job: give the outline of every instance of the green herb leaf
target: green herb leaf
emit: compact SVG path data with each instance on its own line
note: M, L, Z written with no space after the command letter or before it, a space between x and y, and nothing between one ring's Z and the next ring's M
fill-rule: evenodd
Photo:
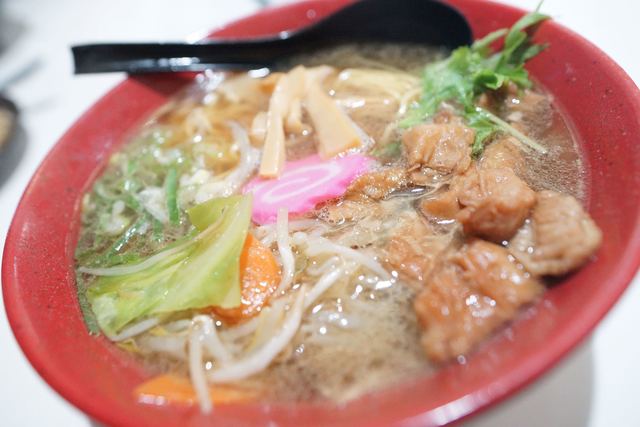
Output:
M485 142L498 132L506 132L521 140L524 144L544 149L516 130L495 116L486 111L477 108L475 102L478 96L487 91L495 91L512 82L522 88L530 88L532 83L523 64L545 49L546 45L533 44L530 35L527 31L549 17L536 11L524 16L509 29L500 29L475 42L471 47L463 46L453 51L450 57L426 66L423 77L423 94L417 106L409 111L407 115L399 124L403 127L411 127L424 121L435 114L444 102L451 103L466 120L468 125L475 130L476 134L472 149L473 155L477 156L482 152ZM502 51L491 53L491 45L503 37L504 41Z
M490 45L507 34L508 30L505 28L491 32L483 38L475 41L472 46L472 50L478 52L484 56L489 56L490 52Z
M475 130L475 135L474 142L472 146L472 156L477 157L482 153L484 146L484 142L494 135L497 131L495 124L488 119L487 117L478 111L468 111L465 115L469 126Z

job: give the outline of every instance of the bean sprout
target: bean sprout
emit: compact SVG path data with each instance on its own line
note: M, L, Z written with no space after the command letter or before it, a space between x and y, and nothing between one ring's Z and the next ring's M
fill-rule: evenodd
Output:
M309 243L305 253L309 256L316 256L325 253L333 253L338 254L359 264L367 268L378 275L381 279L390 280L391 278L390 274L376 261L361 253L353 249L340 245L331 242L327 239L319 237Z
M264 345L245 358L224 366L214 371L208 373L208 380L215 383L221 383L234 381L246 378L265 369L272 361L288 344L296 333L300 325L304 309L305 291L304 287L298 291L298 294L288 316L284 321L279 331Z
M154 327L160 323L160 319L154 317L154 318L145 319L129 327L122 330L119 334L112 336L106 336L112 341L117 342L126 340L142 333Z
M202 315L198 315L193 318L194 325L200 324L201 330L201 341L204 347L210 355L214 357L218 361L223 364L230 362L233 357L220 340L217 333L216 328L210 316Z
M288 213L286 208L279 208L277 216L277 226L276 230L277 236L277 244L282 264L282 277L281 282L276 290L276 294L281 294L288 290L293 280L295 265L294 257L290 246L288 224Z
M197 323L194 323L189 335L189 371L192 385L193 385L201 411L206 414L211 412L212 408L211 398L207 384L205 371L203 363L202 333L199 329Z

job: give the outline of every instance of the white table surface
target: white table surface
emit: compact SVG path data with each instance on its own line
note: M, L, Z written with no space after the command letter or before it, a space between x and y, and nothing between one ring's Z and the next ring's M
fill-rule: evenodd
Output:
M5 90L22 109L20 139L22 155L17 154L14 161L0 163L0 243L4 241L13 212L30 177L47 152L67 128L95 101L122 79L123 75L72 76L68 45L81 42L116 40L176 40L219 25L257 10L261 1L254 0L113 0L100 2L83 0L0 0L0 40L9 41L8 48L0 52L0 91L5 82L12 80ZM635 328L640 322L640 279L638 275L630 288L589 339L553 370L517 396L463 424L478 427L507 426L562 426L573 427L640 426L640 401L635 392L640 381L640 342ZM91 422L86 416L55 393L34 371L23 356L10 330L4 311L0 311L0 426L88 426ZM546 0L543 10L557 20L587 37L615 59L636 82L640 82L640 58L637 34L640 3L632 0ZM535 7L539 0L507 0L512 4L530 9ZM17 71L18 79L10 79Z

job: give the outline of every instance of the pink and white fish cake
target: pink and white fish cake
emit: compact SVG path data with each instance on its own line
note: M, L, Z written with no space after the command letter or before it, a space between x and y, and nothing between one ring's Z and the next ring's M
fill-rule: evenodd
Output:
M243 193L253 193L253 210L252 217L253 221L259 224L275 223L278 209L285 206L290 214L301 214L312 210L317 204L343 195L350 184L355 178L371 168L374 162L371 158L359 154L355 154L323 161L318 155L311 156L304 159L287 163L281 176L276 179L253 178L243 189Z

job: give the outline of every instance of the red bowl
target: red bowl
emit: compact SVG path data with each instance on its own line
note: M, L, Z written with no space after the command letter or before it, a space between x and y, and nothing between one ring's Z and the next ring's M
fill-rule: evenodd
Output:
M16 337L28 359L44 379L65 398L97 420L112 425L144 426L267 423L268 419L279 425L325 424L338 425L381 425L398 424L443 425L493 404L521 389L558 361L593 329L629 284L640 262L640 93L629 77L606 55L583 38L551 21L541 27L537 39L551 43L551 47L530 63L530 69L534 77L551 92L582 147L588 170L588 197L590 213L604 232L604 242L594 261L547 292L543 301L467 360L466 364L451 366L428 378L421 378L338 407L330 404L270 405L259 404L216 408L211 416L201 415L197 409L146 406L136 403L131 390L148 376L142 366L103 338L89 337L83 323L75 293L73 255L78 233L80 199L109 156L146 117L193 77L164 75L128 79L106 95L78 120L47 156L24 193L7 236L2 267L3 293L7 314ZM268 34L305 25L346 4L347 0L308 1L268 10L236 22L214 33L218 36L248 37ZM512 24L524 11L499 4L469 0L450 0L471 22L476 37Z

